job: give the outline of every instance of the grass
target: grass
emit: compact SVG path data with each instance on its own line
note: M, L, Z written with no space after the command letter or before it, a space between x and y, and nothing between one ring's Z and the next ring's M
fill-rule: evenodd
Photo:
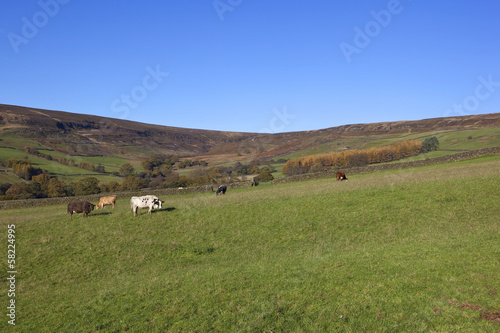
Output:
M186 331L247 332L251 331L334 332L392 331L401 332L497 332L500 324L480 318L487 312L500 312L497 293L500 288L500 205L500 159L489 157L467 162L352 176L348 182L323 180L231 190L224 196L205 194L163 197L167 204L149 216L144 211L135 219L126 200L119 200L115 209L108 208L92 212L87 219L75 214L71 222L62 205L0 211L0 228L6 233L8 223L16 225L16 258L18 272L16 290L16 329L20 332L116 332L124 330L142 332ZM5 305L8 301L6 293L1 293L0 302ZM7 318L0 322L0 330L7 328ZM4 269L0 278L6 278Z
M117 180L121 181L121 178L112 175L98 174L94 172L82 169L75 166L70 166L53 161L27 154L23 151L10 148L0 148L0 158L5 161L11 158L22 159L27 156L28 158L34 166L47 170L50 174L66 182L74 182L86 177L94 177L101 181L108 181ZM89 157L77 157L73 159L78 163L80 161L92 161L93 159ZM101 157L103 162L114 163L119 159ZM15 181L11 178L11 183L16 182L20 182L20 180ZM105 164L102 164L106 166L106 171L109 171Z
M388 145L407 140L424 140L429 137L436 136L440 143L440 149L443 154L453 154L459 151L471 150L492 147L500 146L500 128L490 128L474 130L431 131L433 132L399 134L389 134L361 137L344 137L335 142L328 143L304 149L281 158L292 159L310 155L326 153L342 150L346 147L353 149L367 149L373 147L378 147Z
M98 156L74 156L66 155L56 151L43 149L39 149L39 152L42 153L53 156L54 157L58 156L63 157L74 160L77 164L80 162L92 163L96 166L102 164L105 168L107 172L119 171L120 167L124 164L128 162L126 159L118 157Z

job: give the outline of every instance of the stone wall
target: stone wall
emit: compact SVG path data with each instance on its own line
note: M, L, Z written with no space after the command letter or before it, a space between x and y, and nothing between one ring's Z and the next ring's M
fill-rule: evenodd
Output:
M115 194L118 199L125 198L129 198L133 196L154 195L159 197L163 196L195 193L214 192L218 189L216 185L205 185L203 186L180 188L152 189L144 189L133 191L125 191L113 193L103 193L90 195L66 197L18 200L0 201L0 210L6 209L52 205L67 204L72 201L88 201L96 205L100 197ZM245 181L241 182L228 184L228 190L241 187L250 187L253 183L250 181Z
M135 191L120 192L114 193L103 193L91 195L72 197L34 199L0 201L0 210L5 209L40 206L66 204L71 201L82 200L97 203L100 197L113 194L117 194L117 198L129 198L133 196L140 196L150 194L160 196L176 195L192 193L196 193L213 192L217 189L217 185L206 185L204 186L182 188L152 189L143 189ZM490 155L495 155L500 154L500 147L488 148L458 153L456 154L416 161L385 164L380 164L341 169L348 175L382 171L423 166L465 160ZM325 178L331 178L336 176L336 170L325 172L304 174L272 180L273 185L292 182ZM243 187L250 187L253 181L244 181L242 182L228 184L228 189Z
M487 148L463 152L451 155L447 155L439 157L416 161L404 162L385 164L379 164L369 165L361 167L343 168L342 171L346 173L347 176L354 174L368 173L389 170L417 167L436 164L466 160L483 156L500 154L500 147L493 147L491 148ZM300 181L324 178L335 178L337 170L333 171L302 174L274 180L272 185L279 184Z

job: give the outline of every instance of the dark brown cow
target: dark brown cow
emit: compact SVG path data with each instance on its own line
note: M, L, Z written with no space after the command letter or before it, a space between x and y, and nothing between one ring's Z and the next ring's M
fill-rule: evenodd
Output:
M70 202L68 205L67 211L70 215L70 221L72 218L72 214L75 213L83 213L84 218L85 217L92 211L93 211L95 206L93 204L86 201L73 201L75 202Z
M336 175L337 181L348 180L344 172L337 172Z

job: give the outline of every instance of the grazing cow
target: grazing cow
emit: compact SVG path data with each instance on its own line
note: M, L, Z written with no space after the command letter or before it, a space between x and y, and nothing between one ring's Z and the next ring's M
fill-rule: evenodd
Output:
M93 211L95 206L93 204L86 201L73 201L68 204L67 212L70 214L70 221L72 218L72 214L75 213L82 213L85 218L91 211Z
M134 216L137 216L137 212L138 208L149 208L148 214L151 214L152 209L158 208L161 209L164 202L164 201L159 200L157 196L151 195L145 195L147 196L136 197L132 197L130 202L131 204L131 208L133 212Z
M225 194L227 190L227 186L226 185L223 185L219 186L215 194L216 194L216 196L220 193Z
M337 181L348 180L344 172L337 172L336 175Z
M101 197L98 203L95 208L96 210L100 208L104 208L104 206L111 205L112 205L113 209L115 207L116 199L116 195L112 195L110 196Z

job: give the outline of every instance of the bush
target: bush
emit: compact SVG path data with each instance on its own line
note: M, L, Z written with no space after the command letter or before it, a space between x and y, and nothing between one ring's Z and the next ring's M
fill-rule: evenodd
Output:
M125 163L120 167L119 174L124 177L129 177L127 176L133 175L135 174L135 170L133 166L129 163Z
M120 189L123 190L136 190L144 188L146 185L144 179L130 175L123 181L121 186Z
M31 199L36 197L34 187L27 183L22 182L24 183L18 183L14 184L7 190L5 194L7 199L11 200L20 199Z
M82 195L97 194L101 192L101 190L99 186L99 181L94 177L87 177L79 181L74 184L74 195L79 196L77 195Z
M5 195L6 191L13 185L10 183L3 183L1 184L0 185L0 195Z
M257 183L260 182L265 182L274 180L274 176L271 173L269 169L266 168L261 171L261 172L255 179Z
M67 186L65 182L56 178L52 178L49 180L47 193L48 197L63 197L67 195Z
M316 171L320 169L319 165L323 165L325 169L336 168L358 167L370 164L389 162L420 154L422 150L422 142L413 140L411 141L406 141L383 147L375 147L363 150L350 150L339 152L306 156L301 158L288 160L281 171L288 176L301 174Z
M435 151L439 149L439 142L437 138L436 137L432 137L424 140L422 144L422 152L425 153L432 151Z

